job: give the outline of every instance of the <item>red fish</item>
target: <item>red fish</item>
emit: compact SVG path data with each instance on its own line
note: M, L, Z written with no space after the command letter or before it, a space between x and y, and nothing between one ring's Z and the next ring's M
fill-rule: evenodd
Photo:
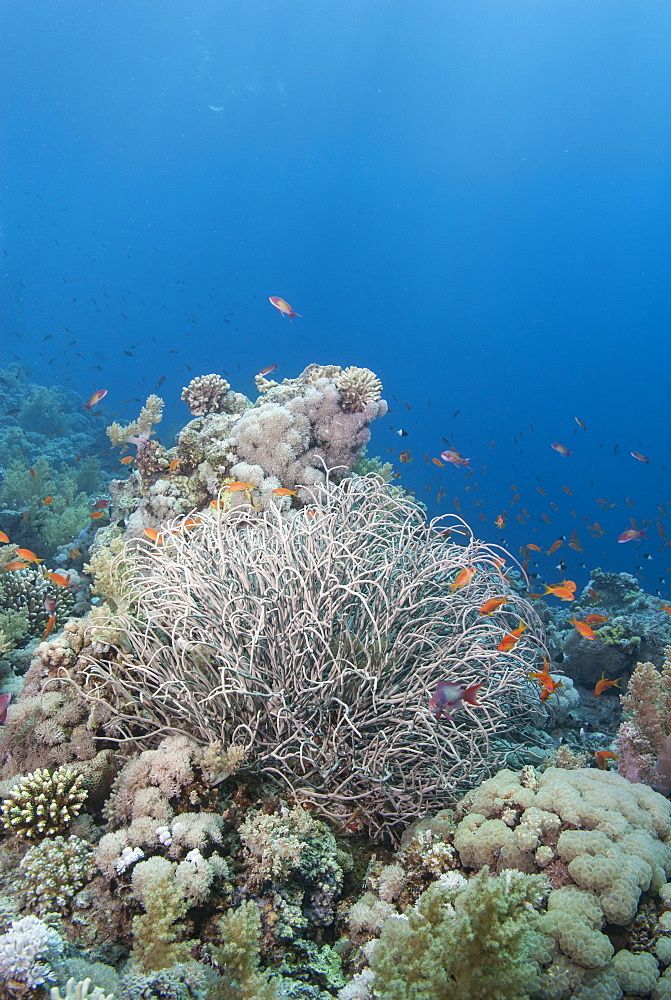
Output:
M0 724L4 724L6 722L8 706L9 706L12 697L11 693L6 693L1 695L0 696Z
M270 296L269 299L270 303L284 315L288 316L291 321L296 316L300 317L301 315L294 311L292 307L283 298L276 296Z
M105 389L103 390L96 390L83 406L90 411L107 395L109 390Z
M41 641L45 641L48 637L53 629L56 622L56 616L52 614L49 618Z
M464 702L475 706L479 704L476 699L477 692L483 685L479 683L470 686L465 689L448 681L442 681L437 684L436 689L429 702L429 709L437 720L445 718L452 722L452 712L462 707Z
M558 443L552 443L551 447L565 458L573 453L567 447L562 444L557 442Z
M648 537L647 536L644 529L637 530L632 528L626 530L618 536L617 543L625 543L634 540L640 540Z

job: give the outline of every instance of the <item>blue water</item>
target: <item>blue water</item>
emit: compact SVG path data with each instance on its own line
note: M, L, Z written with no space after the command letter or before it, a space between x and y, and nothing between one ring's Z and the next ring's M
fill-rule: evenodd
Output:
M530 553L548 583L570 576L583 586L593 565L638 573L650 591L671 594L671 554L662 537L671 505L669 478L671 146L668 50L671 10L667 1L522 0L398 2L394 0L206 0L20 0L0 0L0 96L4 141L0 219L0 367L17 360L36 383L69 385L86 399L96 387L108 388L108 414L136 415L137 404L165 374L166 427L188 419L179 391L195 373L226 372L234 388L253 394L253 373L276 361L282 377L296 375L309 362L368 365L381 377L392 412L375 426L369 451L388 458L433 514L459 507L478 535L511 547L567 540L552 557ZM474 472L427 463L445 449L445 440L469 459ZM290 323L268 304L268 295L282 295L303 317ZM648 527L648 541L617 544L630 519ZM549 445L561 442L574 453L563 458ZM594 538L586 526L596 521L605 534ZM567 547L574 528L583 552ZM648 465L631 458L631 449L650 457ZM503 530L493 519L507 512Z

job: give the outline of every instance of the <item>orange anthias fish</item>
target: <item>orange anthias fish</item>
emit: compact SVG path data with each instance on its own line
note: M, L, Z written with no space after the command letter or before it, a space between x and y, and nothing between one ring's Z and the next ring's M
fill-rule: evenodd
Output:
M584 621L590 625L599 624L604 622L608 620L609 615L602 615L594 613L585 617Z
M595 640L596 636L590 625L584 621L577 620L574 618L569 620L570 622L582 637L589 640Z
M554 680L550 674L548 661L544 657L543 662L543 669L541 672L533 673L529 676L533 679L537 680L541 688L540 695L541 701L545 701L553 693L557 687L562 686L562 682Z
M491 614L500 607L507 602L507 597L501 597L497 598L493 598L485 602L479 610L479 615L489 615Z
M300 317L301 315L294 311L292 307L282 298L278 296L269 296L270 303L284 315L288 316L291 321L295 317Z
M453 592L469 584L477 572L477 567L467 567L460 571L453 583L451 585L451 590Z
M594 753L595 761L599 769L603 770L607 770L607 760L616 759L619 757L616 753L606 750L596 750Z
M572 601L575 597L574 589L564 585L559 584L551 586L545 585L545 589L542 596L544 597L551 594L564 601Z
M147 537L158 545L163 544L163 537L161 533L156 529L152 528L145 528L144 532Z
M17 548L16 553L22 560L29 562L33 562L38 563L44 561L44 560L37 557L35 553L30 550L23 548Z
M275 495L282 496L296 496L298 491L286 488L281 487L271 490L270 492Z
M42 641L46 640L50 634L56 622L56 615L52 614L49 618L47 623L46 628L42 637Z
M6 571L13 571L22 569L27 567L28 563L21 561L12 561L3 565L2 569Z
M265 367L258 372L256 376L265 376L277 370L279 366L278 364L272 364Z
M602 678L596 683L594 691L594 697L596 698L609 688L613 686L619 687L619 685L621 678L614 680L610 680L606 679L605 672L602 672Z
M519 627L504 635L497 647L497 651L510 651L515 645L528 626L521 621L520 620Z
M49 578L52 582L59 586L64 587L69 586L69 573L67 577L57 573L53 572L45 572L45 576Z
M237 481L223 486L222 489L227 491L234 492L239 492L250 489L255 489L256 487L253 483Z
M498 528L499 527L501 530L505 526L505 522L504 518L500 513L496 518L494 522Z
M54 502L54 497L50 495L46 497L46 498L42 500L42 504L48 505Z
M168 469L168 471L174 471L179 468L180 463L179 459L172 459L169 464Z
M119 459L120 463L124 465L127 465L134 461L134 456L130 455L123 457Z
M462 707L464 702L472 705L479 706L476 697L478 691L483 685L479 683L470 686L465 689L448 681L442 681L437 684L436 689L429 702L429 709L437 720L445 718L452 722L452 712Z
M6 543L10 543L10 539L9 538L4 532L0 531L0 542Z
M647 464L650 464L650 459L644 455L639 452L635 451L631 451L630 453L632 457L633 457L640 462Z
M108 516L107 512L102 510L94 511L90 514L91 519L95 520L107 517Z
M107 395L109 390L106 389L102 390L96 390L87 401L83 407L90 411Z
M526 547L531 550L538 552L542 551L540 547L537 544L533 543L528 543Z
M552 555L562 545L564 541L563 535L554 542L546 553L548 555Z
M551 447L561 455L564 457L571 455L572 453L567 447L562 444L557 442L558 443L552 443Z

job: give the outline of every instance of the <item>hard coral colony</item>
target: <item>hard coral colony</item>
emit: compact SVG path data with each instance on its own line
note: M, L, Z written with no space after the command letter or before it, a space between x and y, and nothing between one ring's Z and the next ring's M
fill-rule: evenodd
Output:
M598 572L579 598L571 580L555 586L576 600L574 618L524 599L522 581L499 549L480 542L456 514L427 523L424 508L363 453L372 421L387 412L380 382L369 369L311 365L296 378L273 381L259 373L254 403L216 374L195 377L181 394L193 417L167 449L154 436L164 402L152 394L134 422L108 427L109 441L133 459L129 478L110 482L111 505L86 495L87 516L104 512L106 524L83 535L97 604L84 615L78 578L32 564L0 576L0 625L13 633L6 674L0 794L0 975L6 996L135 1000L140 997L380 1000L671 997L671 806L652 786L668 792L671 713L664 685L670 667L638 664L618 742L618 775L602 769L616 756L595 736L558 747L546 730L551 723L577 734L578 693L549 655L568 649L588 688L628 640L624 618L657 660L665 615L622 580ZM615 700L608 690L594 705L603 721ZM595 751L595 768L587 769L581 747ZM17 555L12 530L5 566ZM54 633L39 642L52 616Z

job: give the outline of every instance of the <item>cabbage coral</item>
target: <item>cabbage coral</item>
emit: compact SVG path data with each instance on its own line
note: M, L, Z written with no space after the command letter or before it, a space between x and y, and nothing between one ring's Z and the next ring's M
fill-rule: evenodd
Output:
M244 766L288 785L298 801L315 803L334 820L378 834L441 804L496 764L489 740L529 711L523 692L528 672L542 643L540 623L530 605L511 591L499 552L475 539L460 518L444 517L426 524L423 506L377 477L366 476L316 488L304 509L258 511L248 504L223 512L212 510L165 524L160 540L130 540L115 562L116 584L129 613L113 621L127 636L111 656L82 655L75 669L87 698L113 708L107 731L113 736L131 739L185 732L201 743L244 744L250 751ZM446 679L462 687L481 683L478 706L464 705L453 716L436 720L427 705L438 682ZM524 621L530 626L508 653L497 650L501 637ZM478 613L485 600L505 596L505 604L491 616Z

